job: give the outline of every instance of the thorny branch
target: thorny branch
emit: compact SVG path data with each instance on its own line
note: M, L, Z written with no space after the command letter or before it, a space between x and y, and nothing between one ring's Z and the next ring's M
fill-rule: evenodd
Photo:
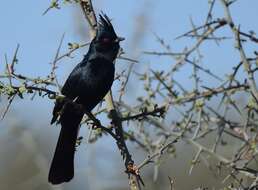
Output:
M143 51L143 55L154 56L161 56L168 59L171 65L167 65L167 69L156 70L151 67L143 72L134 70L134 64L141 62L127 57L120 53L117 58L130 62L131 64L127 71L121 74L117 74L119 80L123 80L121 85L119 98L114 102L111 91L105 98L107 107L94 114L86 113L88 117L86 123L91 120L93 129L100 129L100 133L108 134L114 138L125 162L125 167L130 179L130 189L141 189L141 179L138 172L153 162L155 171L159 170L158 163L163 155L173 156L177 151L178 146L175 142L180 141L191 145L195 151L189 170L189 175L200 163L204 163L207 167L215 172L225 168L231 171L229 175L224 177L224 181L231 179L233 186L229 189L248 190L257 188L257 168L252 167L255 161L257 165L258 145L257 125L258 119L258 92L256 83L258 54L255 48L252 55L244 48L248 43L257 44L258 40L254 32L247 32L242 30L232 17L229 7L239 1L211 0L203 24L196 25L191 18L191 29L174 39L178 40L185 38L194 42L188 44L180 51L174 51L168 43L155 33L156 39L163 49L156 51ZM4 73L0 75L0 94L8 97L8 103L1 117L5 117L13 101L18 97L22 98L28 94L32 94L32 99L35 95L46 96L51 99L62 98L59 89L59 85L55 72L60 62L65 58L72 58L72 54L79 49L88 45L88 43L81 44L75 43L70 43L67 52L61 54L61 49L63 38L62 36L54 59L51 63L51 73L45 77L29 77L16 71L15 66L18 62L18 56L19 44L17 47L10 63L6 54L5 59L6 68ZM232 67L232 71L225 76L210 69L206 63L202 50L203 44L214 43L222 48L225 40L234 43L239 54L239 60ZM81 7L89 25L91 37L94 37L97 24L92 2L88 0L81 0L77 2ZM122 97L127 93L125 89L132 77L138 78L137 83L143 87L143 92L138 94L134 93L135 104L126 103ZM124 140L133 142L148 154L141 164L135 164ZM192 70L188 80L193 84L190 89L178 79L176 73L184 69L189 66ZM230 156L220 153L218 149L228 148L227 142L228 138L241 144ZM107 112L112 121L110 126L103 126L96 117L103 112ZM224 9L224 17L216 18L216 3L220 3ZM60 9L60 1L54 0L44 14L53 8ZM221 36L222 32L228 26L233 36ZM211 169L209 161L213 157L217 162L216 169ZM203 83L207 78L215 80L214 84ZM169 176L170 188L174 189L174 181ZM251 184L247 184L242 181L243 176L251 181ZM211 147L200 140L215 142ZM238 96L244 96L246 100L239 102ZM239 77L242 70L245 74L243 78ZM230 113L235 113L235 117L230 117ZM175 118L175 113L180 116ZM214 140L209 137L214 135ZM172 169L171 175L175 174Z

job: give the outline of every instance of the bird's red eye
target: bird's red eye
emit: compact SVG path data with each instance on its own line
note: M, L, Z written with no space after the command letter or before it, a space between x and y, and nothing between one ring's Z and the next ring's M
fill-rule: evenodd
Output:
M108 38L103 38L101 41L104 43L109 43L111 40Z

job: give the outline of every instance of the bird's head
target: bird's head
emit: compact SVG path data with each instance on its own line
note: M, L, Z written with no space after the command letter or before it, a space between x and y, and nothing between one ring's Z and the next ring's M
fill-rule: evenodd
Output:
M118 37L115 32L110 20L105 14L100 14L99 17L99 21L98 23L96 36L93 41L94 47L95 45L95 49L98 53L102 53L104 56L108 56L108 58L113 59L110 61L113 61L116 57L120 47L119 44L120 41L124 40L124 38Z

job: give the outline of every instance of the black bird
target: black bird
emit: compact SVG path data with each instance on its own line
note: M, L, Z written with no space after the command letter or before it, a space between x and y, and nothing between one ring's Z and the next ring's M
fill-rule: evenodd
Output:
M65 98L57 99L53 111L53 117L50 124L52 124L57 121L60 115L59 121L61 124L61 130L50 169L48 179L51 184L58 184L70 181L74 175L74 158L76 142L80 123L85 112L85 111L90 112L104 97L110 89L113 83L115 70L113 62L116 58L120 47L118 43L124 39L117 36L111 23L109 18L105 14L99 15L99 19L96 36L91 43L88 52L84 57L84 58L73 70L66 81L61 91Z

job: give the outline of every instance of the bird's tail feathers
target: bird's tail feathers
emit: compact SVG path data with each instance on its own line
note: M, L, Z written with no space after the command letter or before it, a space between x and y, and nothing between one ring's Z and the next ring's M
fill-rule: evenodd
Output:
M79 128L83 115L83 111L80 109L78 109L78 106L72 102L67 102L62 109L62 113L60 117L61 129L56 148L55 152L50 169L48 180L53 184L59 184L63 182L68 182L73 178L74 174L74 159L75 149L77 138Z

